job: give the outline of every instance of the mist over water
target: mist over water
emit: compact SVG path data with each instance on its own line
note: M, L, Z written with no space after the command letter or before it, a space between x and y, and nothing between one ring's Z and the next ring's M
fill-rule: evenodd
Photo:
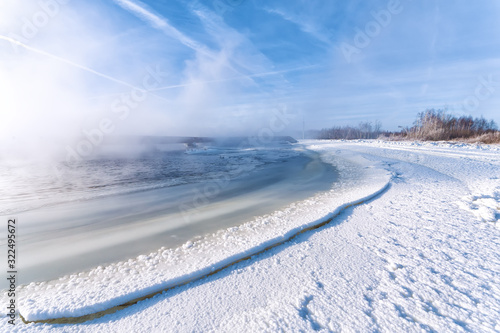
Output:
M85 200L117 194L199 182L213 179L238 176L238 172L244 163L247 172L255 168L295 154L289 147L288 141L276 141L271 144L256 146L251 144L250 138L222 138L203 143L190 144L191 148L185 143L157 143L167 141L186 141L186 138L122 137L106 145L102 145L89 157L84 158L77 154L67 154L64 160L18 160L0 161L0 215L6 215L67 202ZM277 156L263 155L260 151L275 151ZM193 138L201 141L210 139L206 138Z
M21 283L44 280L90 268L99 265L148 253L162 247L174 247L196 237L245 222L255 217L284 207L290 203L329 189L336 176L334 168L321 162L317 156L286 143L278 143L261 147L233 146L227 138L220 143L187 150L152 151L133 158L113 158L101 157L76 163L58 179L50 178L50 171L31 164L17 164L14 169L0 168L2 179L12 183L7 192L0 183L0 216L15 215L22 222L19 228L19 246L23 254Z
M248 105L239 97L242 91L256 83L248 77L248 69L237 69L229 49L203 51L208 48L189 45L185 54L177 54L183 46L183 36L180 42L161 29L148 29L144 22L112 2L105 5L92 1L84 3L69 1L23 1L5 0L0 5L0 47L2 54L0 65L1 116L0 127L0 160L13 159L64 159L70 150L81 149L80 155L92 155L107 138L117 136L155 135L168 136L234 136L255 135L270 122L273 110L287 108L278 100ZM290 123L280 130L280 135L290 134ZM254 66L253 71L265 71L264 67ZM184 63L179 68L179 59Z

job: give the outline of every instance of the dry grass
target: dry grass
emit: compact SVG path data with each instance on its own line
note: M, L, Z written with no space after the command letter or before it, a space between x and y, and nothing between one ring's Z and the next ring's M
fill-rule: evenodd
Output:
M447 114L445 110L428 109L429 110L419 113L413 127L406 129L400 133L395 133L396 136L400 136L404 139L427 141L456 141L472 143L484 143L488 144L500 142L500 135L496 123L492 120L489 121L482 117L478 118L474 118L470 116L465 116L457 117Z
M458 141L468 143L473 143L496 144L500 144L500 132L496 130L496 132L487 133L479 136L469 138L457 139L454 141Z

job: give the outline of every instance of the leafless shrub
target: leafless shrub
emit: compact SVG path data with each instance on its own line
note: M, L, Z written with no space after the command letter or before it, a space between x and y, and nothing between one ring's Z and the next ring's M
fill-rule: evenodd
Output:
M456 117L446 113L446 110L441 110L430 109L419 113L413 127L405 130L399 133L403 138L413 140L436 141L461 139L478 138L486 134L485 138L489 138L488 134L493 134L498 133L496 124L493 120L489 121L482 117L478 118L474 118L470 116L466 116Z
M375 139L384 134L389 135L387 132L383 132L381 124L378 120L374 123L368 122L360 122L358 127L348 126L337 126L320 130L315 133L314 138L319 139L344 139L348 140L357 139Z

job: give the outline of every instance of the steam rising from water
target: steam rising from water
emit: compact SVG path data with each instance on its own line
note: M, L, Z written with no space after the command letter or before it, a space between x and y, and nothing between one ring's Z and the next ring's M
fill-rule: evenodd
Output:
M70 149L76 150L82 140L91 141L95 148L111 136L132 135L192 136L253 134L265 124L272 106L266 105L257 108L246 106L234 97L242 86L252 85L252 79L237 71L230 60L232 50L226 49L208 53L191 50L184 55L184 65L181 73L174 69L180 60L164 52L178 53L182 45L161 31L145 30L144 23L131 18L129 13L111 5L98 7L92 2L81 3L52 0L42 1L27 1L3 0L0 6L0 89L2 93L0 103L0 159L31 158L64 158ZM166 43L172 46L170 51L158 46ZM227 107L231 104L239 104L236 108Z

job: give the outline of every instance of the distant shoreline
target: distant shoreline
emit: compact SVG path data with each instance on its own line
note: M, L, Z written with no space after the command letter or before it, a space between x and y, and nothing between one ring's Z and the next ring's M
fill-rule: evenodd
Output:
M488 143L480 141L474 141L475 138L467 139L440 140L430 140L418 139L396 138L378 138L376 139L306 139L308 140L331 141L336 141L359 142L372 141L395 142L406 142L404 143L413 142L431 143L446 144L458 144L479 145L493 145L497 146L500 145L500 141L498 142Z

